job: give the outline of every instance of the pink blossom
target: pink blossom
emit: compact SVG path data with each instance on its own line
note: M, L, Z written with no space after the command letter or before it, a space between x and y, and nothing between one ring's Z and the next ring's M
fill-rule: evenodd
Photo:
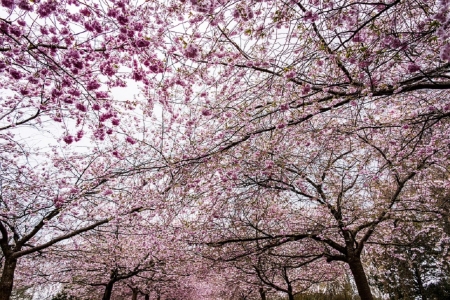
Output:
M69 97L65 97L61 100L65 103L70 104L74 103L73 99Z
M75 107L79 110L83 112L86 112L87 110L86 106L85 105L81 103L77 103Z
M139 39L141 40L136 41L136 47L142 48L143 47L148 47L150 43L149 41L143 39Z
M104 114L100 115L99 120L101 122L103 122L113 117L113 114L110 112L105 112L107 113L102 113Z
M136 71L134 73L133 71L132 78L137 81L141 81L142 80L144 76L143 76L142 72Z
M203 116L209 116L213 113L209 110L207 109L203 109L205 110L201 110L203 111L201 112Z
M420 67L417 65L413 63L412 63L408 65L408 71L411 73L416 72L420 70Z
M271 160L267 160L266 162L265 160L265 167L266 169L270 169L273 168L274 164L275 163Z
M164 69L164 66L162 62L160 61L156 61L155 63L149 66L149 70L154 73L162 73Z
M90 10L86 7L81 9L80 10L79 12L83 15L86 16L90 16L91 14Z
M53 0L49 0L49 1L43 3L38 6L37 12L41 18L44 18L49 16L56 11L57 5L57 1Z
M316 13L311 12L313 11L307 11L304 16L304 18L306 21L310 21L311 23L317 21L318 19L318 14Z
M296 72L293 70L290 71L286 73L285 72L285 76L287 79L291 79L296 77Z
M125 26L129 21L127 17L123 15L121 15L117 17L117 21L118 21L120 25Z
M28 0L20 0L18 4L18 7L23 10L28 11L32 11L33 9L31 5L30 6L30 1ZM22 26L24 26L23 24Z
M305 85L302 90L302 93L305 94L309 93L311 89L311 86L309 85Z
M12 77L17 80L21 79L22 77L22 73L19 71L14 69L10 69L9 72Z
M90 81L87 85L86 89L89 90L94 90L98 89L101 85L98 81Z
M131 144L135 144L136 142L137 141L132 138L133 137L127 136L126 139L127 142Z
M440 54L440 58L445 61L450 61L450 44L448 43L441 48Z
M72 62L73 66L77 69L81 69L79 70L83 69L84 65L85 64L81 61L74 61Z
M285 111L289 110L289 103L285 103L285 104L280 105L280 109L281 111Z
M54 204L56 208L58 208L62 207L62 206L64 203L64 198L61 196L59 196L54 199Z
M7 8L12 9L14 6L14 0L1 0L1 2L2 6Z
M186 48L184 52L185 56L189 58L196 58L199 54L199 50L198 46L193 44L189 44Z
M70 144L74 141L73 136L69 135L67 137L66 135L63 139L66 144Z
M97 99L103 99L108 98L108 93L105 91L99 91L95 93Z
M13 25L14 26L10 26L9 29L11 34L17 36L15 37L20 37L22 33L22 31L20 27Z

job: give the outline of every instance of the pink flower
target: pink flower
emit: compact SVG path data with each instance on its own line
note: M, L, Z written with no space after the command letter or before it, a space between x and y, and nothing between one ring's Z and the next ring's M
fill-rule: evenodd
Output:
M90 10L87 8L83 8L79 11L82 15L86 16L90 16L91 14Z
M136 47L142 48L143 47L148 47L150 43L149 41L143 39L139 39L141 40L136 41Z
M101 85L98 81L92 81L88 83L86 88L88 89L86 90L94 90L98 89Z
M121 15L117 17L117 22L118 20L119 24L123 26L127 24L129 20L128 19L126 16Z
M66 144L71 144L73 141L73 136L69 135L67 137L66 135L63 139Z
M307 21L314 22L318 20L318 14L316 13L311 12L313 11L307 11L304 16L304 19Z
M31 11L33 10L29 0L22 0L18 3L18 7L23 10L27 11ZM22 26L24 26L23 24Z
M202 112L201 112L203 116L209 116L213 113L209 110L206 109L202 110Z
M311 86L309 85L305 85L302 90L302 93L305 94L309 93L311 89Z
M50 0L41 4L38 9L37 12L41 18L43 18L47 17L57 10L57 1Z
M152 66L151 64L149 67L149 70L154 73L162 73L164 69L163 63L160 61L155 62Z
M136 142L132 137L128 136L127 135L126 141L131 144L135 144Z
M296 77L296 72L293 70L290 71L286 73L285 72L285 76L287 79L291 79Z
M199 50L198 46L193 44L189 44L185 50L184 54L185 54L186 57L191 58L196 58L199 54Z
M416 72L420 70L420 67L417 65L413 63L412 63L408 65L408 70L411 74L412 73Z
M441 49L440 54L440 58L443 60L450 61L450 43L449 45L448 43L444 45Z
M273 168L274 162L272 160L269 160L265 161L265 167L266 169L270 169Z
M287 103L280 105L280 109L281 111L285 111L289 110L289 104Z
M133 72L132 78L137 81L141 81L143 78L144 77L142 73L140 72Z
M60 196L56 197L54 200L54 204L56 208L60 208L64 203L64 198Z
M14 69L10 69L9 72L12 77L17 80L21 79L22 78L22 74L21 72Z
M102 113L104 114L100 115L99 120L101 122L103 122L107 120L108 119L112 118L113 116L111 112L105 112L107 113Z
M104 194L105 196L113 194L112 190L109 189L105 191Z
M1 0L2 7L3 6L7 8L12 9L14 6L14 1L12 0Z
M87 110L86 106L81 103L77 103L76 106L77 109L83 112L86 112Z

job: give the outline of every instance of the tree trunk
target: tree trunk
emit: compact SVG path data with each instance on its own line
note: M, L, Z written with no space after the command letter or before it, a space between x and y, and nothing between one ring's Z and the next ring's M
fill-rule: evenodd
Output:
M149 300L150 298L148 294L145 294L145 300Z
M114 281L110 281L110 283L109 281L105 288L104 294L102 300L110 300L112 294L113 284L114 286Z
M427 300L427 298L421 277L421 275L419 269L416 267L414 267L414 272L417 282L419 290L420 295L422 300Z
M133 289L132 292L133 290L132 299L133 300L137 300L138 292L137 290Z
M10 299L13 287L14 278L14 274L17 263L17 259L9 257L5 257L4 266L2 274L0 281L0 300L8 300Z
M362 300L373 300L373 298L363 266L359 257L351 257L353 258L348 258L348 263L354 279L355 283L357 287L358 293L361 299Z
M290 300L294 300L294 296L292 291L292 287L289 283L288 285L288 299Z
M266 293L264 289L263 288L259 288L259 293L261 297L261 300L266 300Z

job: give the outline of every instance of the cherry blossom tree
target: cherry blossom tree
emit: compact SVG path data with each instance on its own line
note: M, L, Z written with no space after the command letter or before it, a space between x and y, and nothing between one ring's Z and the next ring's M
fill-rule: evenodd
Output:
M9 299L17 263L25 262L27 256L39 253L55 244L91 230L120 216L134 211L139 203L124 203L115 197L118 190L132 191L135 186L139 192L144 180L139 177L136 184L128 183L125 188L118 178L132 168L127 167L135 163L132 148L125 161L124 153L136 143L135 126L141 119L130 113L138 105L131 101L118 101L111 96L111 88L124 87L127 79L140 77L136 61L129 59L130 55L142 57L151 54L146 61L160 65L153 53L144 51L151 48L147 38L151 29L131 20L139 19L138 13L145 13L140 7L121 2L75 1L6 1L1 1L0 22L0 70L2 97L0 110L1 170L0 223L2 259L1 299Z
M420 222L429 231L443 218L448 218L448 208L435 193L439 186L448 186L449 105L450 29L448 0L400 0L364 1L343 0L133 1L120 0L84 1L43 1L1 0L0 25L0 87L2 94L0 113L1 162L0 241L4 263L1 287L10 292L18 257L37 253L64 240L69 245L73 237L99 227L108 229L112 221L151 207L170 219L171 240L189 242L194 253L205 251L200 245L214 246L215 257L235 262L250 256L261 261L259 271L275 271L264 267L263 258L280 257L286 249L296 249L295 258L323 266L313 275L309 263L295 269L303 280L325 273L328 268L349 269L362 299L373 299L365 269L371 251L400 237L395 221ZM139 83L144 100L117 101L113 88L124 87L129 79ZM178 284L173 295L162 285L154 285L160 295L194 297L192 285ZM118 283L118 291L150 293L129 278ZM38 139L53 138L48 148L30 146L31 139L22 137L27 130L35 132ZM126 263L142 267L141 257ZM115 238L105 233L102 237L106 245ZM92 144L81 152L83 142ZM154 236L151 228L143 235ZM443 174L439 182L433 174ZM0 299L9 299L9 292Z
M14 272L20 258L37 253L59 242L93 229L101 225L109 222L114 215L106 211L110 208L108 203L98 206L98 197L108 200L111 191L108 187L112 180L106 177L111 166L97 158L99 153L95 153L91 156L83 157L72 157L77 163L70 160L52 159L37 166L30 159L30 163L20 161L16 164L11 160L2 160L1 195L1 218L0 222L2 258L2 276L0 280L2 291L1 299L8 299L13 285ZM120 209L116 212L121 214Z
M150 287L158 283L163 283L170 286L174 286L178 278L173 270L179 266L169 257L171 249L163 239L149 235L149 230L138 229L136 225L130 227L127 215L121 222L113 222L108 226L103 226L60 248L53 247L51 251L47 252L41 263L34 267L38 270L33 272L37 284L62 283L65 290L69 291L76 296L90 296L95 295L99 298L105 299L120 298L141 293L150 294ZM135 212L131 217L133 223L141 223L153 217L147 215L139 215ZM60 265L64 261L64 268ZM156 227L153 232L158 232ZM185 275L181 273L177 276Z
M409 211L420 211L420 218L438 219L436 199L428 197L434 184L429 166L434 165L442 169L447 164L448 146L448 60L448 1L371 1L362 3L353 1L273 1L248 3L239 1L232 3L211 2L205 3L193 2L171 7L178 19L181 11L190 16L186 31L173 31L171 42L175 45L172 59L180 65L176 76L198 86L198 92L193 93L183 85L164 86L185 102L190 115L185 121L186 149L179 164L188 175L179 181L187 198L198 200L199 239L209 235L210 245L225 246L224 255L234 257L263 252L289 242L309 240L311 250L327 257L329 262L340 260L348 263L362 299L373 299L361 260L366 242L379 243L386 224L393 218L417 218ZM385 237L392 238L396 234L389 232ZM419 199L429 199L425 204Z
M366 300L372 298L369 284L364 270L364 248L379 243L385 244L396 237L395 230L389 231L389 223L396 219L438 220L437 200L428 198L433 185L420 185L430 179L436 170L432 165L444 172L448 146L442 132L446 132L446 122L439 125L426 122L406 130L400 126L372 129L355 128L351 125L338 127L333 119L311 122L297 130L283 129L253 138L242 147L236 147L219 157L208 160L204 169L197 170L197 176L201 174L208 180L201 181L201 210L212 213L200 216L199 240L222 249L216 254L228 260L255 254L261 255L271 249L282 249L283 244L300 243L300 246L292 246L298 256L304 255L325 257L327 262L340 261L348 264L361 297ZM381 137L386 137L394 142L386 144ZM246 157L237 165L236 157ZM192 198L200 192L194 191ZM436 130L435 136L430 134ZM300 141L292 144L292 140Z

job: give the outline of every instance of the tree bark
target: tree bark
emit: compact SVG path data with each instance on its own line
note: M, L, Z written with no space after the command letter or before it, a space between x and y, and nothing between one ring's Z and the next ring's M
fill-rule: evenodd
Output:
M137 300L138 292L137 290L133 289L132 292L133 290L132 299L133 300Z
M113 284L114 286L114 281L110 281L110 283L109 281L105 288L104 294L102 300L110 300L112 294Z
M148 294L145 294L145 300L149 300L150 298Z
M6 256L5 257L4 266L2 274L0 281L0 300L8 300L10 299L13 287L14 278L14 274L17 263L17 259Z
M416 267L414 267L414 272L417 282L419 290L420 295L422 300L427 300L427 298L421 277L421 275L419 269Z
M263 288L259 288L259 293L261 297L261 300L266 300L266 293L264 289Z
M290 300L294 300L294 296L292 291L292 287L289 283L288 285L288 299Z
M361 299L362 300L373 300L373 298L367 278L363 267L361 261L360 257L350 257L352 258L348 258L348 263L354 279L355 283L357 287L358 293Z

